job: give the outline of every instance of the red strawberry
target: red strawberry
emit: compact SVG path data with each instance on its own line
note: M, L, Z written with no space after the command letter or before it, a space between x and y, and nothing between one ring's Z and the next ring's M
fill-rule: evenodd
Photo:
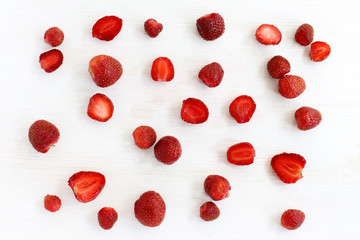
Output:
M49 44L53 47L60 46L64 39L64 34L62 30L60 28L56 27L52 27L45 32L44 37L44 41Z
M285 228L289 230L294 230L299 228L303 223L305 219L305 215L301 210L293 209L288 209L282 214L281 221L281 225Z
M205 179L204 184L204 189L205 191L213 200L218 201L228 197L230 193L228 192L232 189L227 179L219 175L210 175Z
M247 142L243 142L234 145L229 148L227 152L227 158L228 162L229 162L236 165L249 165L253 163L255 155L255 150L253 146L249 143Z
M118 214L114 208L108 207L103 207L98 213L98 220L99 224L104 230L108 230L111 229L117 220L118 218Z
M218 13L212 13L201 17L197 20L196 26L199 33L202 38L207 41L212 41L218 38L224 33L225 29L225 25L223 17Z
M91 97L89 102L88 107L87 113L89 117L97 121L101 122L105 122L109 120L112 116L113 115L114 107L112 102L106 95L99 93L97 93Z
M185 100L184 99L181 111L181 117L185 122L193 124L199 124L203 123L208 119L209 113L208 109L204 102L198 99L194 98L189 98Z
M310 56L311 60L315 62L319 62L325 60L329 55L331 51L329 44L320 41L316 41L311 44L310 51Z
M289 61L285 58L281 56L277 55L279 56L275 56L271 59L269 61L267 64L267 68L269 73L272 78L279 79L285 75L286 74L290 72L291 67Z
M60 136L60 134L58 128L53 124L45 120L40 120L36 121L30 126L28 134L29 140L35 150L39 152L44 153L48 152L49 149L57 143Z
M159 81L166 82L171 81L174 77L174 67L170 59L166 57L159 57L153 61L151 72L152 79L155 81Z
M261 24L257 29L255 34L256 38L261 44L268 45L277 45L280 43L282 39L282 35L280 31L276 26L268 24Z
M159 34L163 29L163 25L155 20L156 19L148 19L144 24L144 28L146 32L150 37L154 38L158 36Z
M39 60L42 69L43 69L48 73L52 72L59 68L62 65L63 61L63 55L61 51L57 49L52 49L52 50L45 52L40 55Z
M298 128L301 130L308 130L313 128L320 124L322 117L321 113L317 110L313 108L309 107L300 107L295 113L295 117L297 124Z
M134 130L133 135L135 145L142 149L147 149L149 148L155 143L156 139L156 133L154 129L152 127L148 126L139 126Z
M55 195L49 195L49 194L44 197L44 205L45 209L51 212L55 212L59 210L61 206L61 201L59 197Z
M305 166L306 162L306 161L301 155L293 153L283 153L274 156L271 161L271 165L273 169L281 181L288 184L297 182L297 181L303 177L302 175L302 171Z
M220 64L216 62L213 62L203 67L200 71L198 75L202 82L209 87L217 87L221 82L223 78L224 72L224 71Z
M76 198L79 202L86 203L91 201L95 199L101 192L104 186L106 181L104 175L100 173L96 172L88 171L81 171L74 174L70 177L68 181L68 185L70 186L73 191Z
M116 37L121 30L123 24L122 19L117 17L118 16L105 16L97 21L94 25L92 29L92 36L101 40L110 41Z
M229 107L229 111L232 117L239 123L244 123L249 122L256 108L256 105L253 99L249 96L245 95L242 95L233 100Z
M148 191L144 193L143 193L135 203L134 206L134 212L135 216L141 224L142 224L149 227L155 227L160 225L164 219L165 217L166 210L166 206L164 201L160 194L154 191Z
M313 41L314 35L314 31L313 27L309 24L302 24L297 30L295 34L295 38L296 42L303 46L307 46Z
M280 79L278 83L278 90L281 95L286 98L292 99L297 97L303 93L305 91L306 87L305 81L301 77L293 75L286 75L281 78Z
M205 202L200 208L200 217L205 221L212 221L218 218L220 214L220 211L216 204L212 202Z
M122 75L123 71L121 63L113 57L105 55L99 55L92 58L89 63L89 72L93 80L96 84L97 86L102 87L108 87L112 85L118 81Z
M177 161L180 157L182 153L182 150L181 145L177 138L176 138L172 136L166 136L162 138L155 144L154 149L154 153L157 160L165 164L170 165Z

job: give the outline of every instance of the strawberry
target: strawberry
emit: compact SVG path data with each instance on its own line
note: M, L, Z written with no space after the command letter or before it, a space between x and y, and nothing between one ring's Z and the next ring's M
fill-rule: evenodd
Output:
M44 205L45 209L51 212L55 212L59 210L61 206L61 201L59 197L55 195L49 195L49 194L44 197Z
M154 38L158 36L159 34L163 29L163 25L155 20L156 19L148 19L144 24L144 28L146 33L152 38Z
M271 161L271 165L273 169L281 181L288 184L293 183L295 183L304 176L302 176L302 171L305 166L306 162L306 161L301 155L293 153L287 153L283 152L285 153L279 154L274 156Z
M48 73L52 72L59 68L62 65L63 61L63 55L61 51L57 49L52 49L52 50L42 53L39 58L39 62L41 66L41 68L45 70Z
M253 99L249 96L245 95L242 95L233 100L229 107L229 111L231 116L239 123L244 123L249 122L256 108L256 105Z
M104 229L104 230L108 230L111 229L117 220L118 218L118 214L114 208L108 207L103 207L98 213L98 220L100 227Z
M207 86L211 88L216 87L220 84L223 78L224 72L224 71L220 64L216 62L213 62L203 67L200 71L198 75L198 76L203 83Z
M106 95L99 93L97 93L91 97L89 101L87 113L89 117L97 121L101 122L105 122L109 120L112 116L113 115L114 107L112 102Z
M297 123L298 128L301 130L308 130L313 128L319 125L322 119L322 117L321 113L317 110L313 108L309 107L301 107L296 111L294 115Z
M95 199L101 192L104 186L106 181L104 175L100 173L91 171L81 171L74 174L69 178L68 183L68 184L71 188L76 198L79 202L86 203L91 201Z
M148 126L139 126L134 130L133 135L135 145L142 149L147 149L149 148L155 143L156 139L156 133L154 129L152 127Z
M208 119L209 113L208 109L204 102L198 99L194 98L189 98L185 100L184 99L183 104L181 110L181 117L185 122L193 124L199 124L203 123Z
M277 45L281 42L282 38L282 35L280 31L276 26L269 24L261 24L257 29L255 34L256 38L261 44L268 45Z
M316 41L311 44L310 51L310 59L315 62L319 62L325 60L329 55L331 51L329 44L320 41Z
M153 61L151 72L151 76L154 81L166 82L171 81L174 77L174 67L170 59L166 57L159 57Z
M60 136L60 133L57 127L53 124L45 120L39 120L37 121L36 121L31 125L29 129L28 136L30 142L36 151L43 153L49 152L47 151L57 143Z
M92 31L92 36L101 40L108 41L110 41L114 39L118 34L121 31L123 23L122 19L117 17L118 16L105 16L97 21L93 26Z
M212 221L218 218L220 214L220 210L219 209L215 203L209 201L209 202L204 203L200 208L200 217L205 221Z
M64 34L62 30L60 28L56 27L51 27L45 32L44 37L44 41L49 44L53 47L57 47L57 46L61 45L64 39Z
M303 46L307 46L313 41L314 35L314 31L313 27L309 24L302 24L297 30L295 34L295 38L296 42Z
M182 150L181 145L177 138L176 138L172 136L166 136L162 138L155 144L154 149L155 158L159 161L165 164L170 165L177 161L180 157L182 153Z
M305 219L305 214L301 210L293 209L288 209L282 214L281 219L281 225L285 228L289 230L294 230L299 228L303 223Z
M123 71L121 63L113 57L105 55L99 55L92 58L89 63L89 70L88 70L92 78L96 85L103 88L108 87L112 85L118 81L122 75Z
M204 40L208 41L212 41L218 38L224 33L225 29L225 25L223 17L218 13L213 13L202 16L198 19L196 23L197 29L200 35Z
M160 225L164 219L165 217L166 210L166 206L164 201L160 194L154 191L148 191L144 193L143 193L135 203L134 206L134 212L135 216L141 224L142 224L149 227L155 227Z
M300 95L305 91L306 87L305 81L301 77L293 75L286 75L281 78L280 79L278 83L278 91L283 97L291 99L294 98L298 97Z
M271 58L267 64L267 69L269 73L272 78L279 79L285 75L286 74L290 72L291 67L289 61L285 58L281 56L277 55L276 57L275 55L272 59Z
M249 165L253 163L255 155L255 150L253 146L249 143L247 142L241 142L230 147L227 152L227 158L228 162L237 165Z
M204 184L204 189L205 191L213 200L218 201L228 197L230 193L228 192L232 189L227 179L219 175L210 175L205 179Z

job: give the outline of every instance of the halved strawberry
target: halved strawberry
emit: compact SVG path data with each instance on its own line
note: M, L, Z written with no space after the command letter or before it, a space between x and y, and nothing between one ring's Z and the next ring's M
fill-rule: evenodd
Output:
M297 182L297 181L303 177L302 175L302 171L305 166L306 162L306 160L301 155L294 153L287 153L283 152L285 153L279 154L274 156L271 161L271 165L273 169L281 181L288 184Z
M166 57L159 57L153 61L151 72L152 79L155 81L165 81L163 82L171 81L174 77L174 67L170 59Z
M203 123L208 119L209 113L208 109L204 102L198 99L194 98L189 98L185 100L184 99L181 111L181 117L185 122L193 124L198 124Z
M52 49L52 50L45 52L40 55L39 60L42 69L43 69L48 73L52 72L59 68L62 65L63 61L63 55L61 51L57 49Z
M255 155L255 150L253 146L249 143L247 142L241 142L230 147L227 152L227 158L228 162L237 165L249 165L253 163Z
M256 105L253 99L249 96L245 95L242 95L233 100L229 107L229 111L232 117L239 123L244 123L249 122L256 108Z
M329 55L331 51L330 45L324 42L318 41L314 42L313 42L310 47L310 56L311 60L315 62L319 62L325 60Z
M146 33L152 38L154 38L158 36L159 34L163 29L163 25L155 20L155 19L150 18L152 19L148 19L144 24L144 28Z
M93 96L90 99L87 112L88 116L93 119L97 121L104 122L108 121L112 116L113 115L114 107L112 102L107 96L103 94L98 93Z
M257 29L255 34L256 38L261 44L268 45L277 45L281 42L282 36L281 32L280 31L276 26L268 24L261 24Z
M92 29L92 36L101 40L110 41L115 38L120 31L121 31L122 25L122 19L117 17L118 16L105 16L97 21L94 25Z
M68 184L71 188L76 198L79 202L86 203L91 201L95 199L101 192L104 186L106 181L104 175L100 173L91 171L81 171L74 174L69 178L68 183Z

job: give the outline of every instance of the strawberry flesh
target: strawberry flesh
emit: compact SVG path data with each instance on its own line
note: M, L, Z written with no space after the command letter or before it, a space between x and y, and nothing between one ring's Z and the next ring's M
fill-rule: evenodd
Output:
M247 142L243 142L234 145L229 148L227 152L227 158L228 162L237 165L249 165L253 163L255 155L255 150L253 146L249 143Z
M42 69L43 69L48 73L50 73L56 70L62 65L63 61L63 55L61 51L57 49L52 49L52 50L45 52L40 55L39 60Z
M62 30L60 28L56 27L52 27L45 32L44 37L44 41L49 44L53 47L55 47L60 46L64 39L64 34Z
M311 60L315 62L319 62L325 60L329 55L331 51L330 45L325 42L318 41L312 43L310 49L310 56Z
M268 45L277 45L281 42L282 38L282 35L280 31L276 26L269 24L261 24L257 29L255 34L256 38L261 44Z
M104 230L108 230L112 228L115 223L118 219L118 214L114 208L108 207L103 207L98 213L98 222L102 229L103 228Z
M155 20L156 19L148 19L144 24L144 28L146 33L152 38L154 38L158 36L159 34L163 29L163 25Z
M198 99L194 98L189 98L185 100L184 99L181 111L181 117L185 122L193 124L199 124L203 123L208 119L209 113L208 109L204 102Z
M232 117L239 123L244 123L249 122L256 108L256 105L253 99L249 96L245 95L242 95L233 100L229 107L229 111Z
M309 107L301 107L296 111L294 115L297 123L297 127L301 130L308 130L314 128L319 125L322 119L322 117L321 113L317 110L313 108Z
M302 176L302 171L305 166L306 162L306 161L301 155L293 153L283 153L274 156L271 161L271 165L273 169L281 181L288 184L295 183L300 179L304 176Z
M166 57L159 57L153 61L151 72L152 79L155 81L166 82L171 81L174 77L174 67L170 59Z
M93 96L90 99L87 112L88 116L93 119L100 122L105 122L109 120L112 117L114 109L114 106L112 102L106 95L99 93L98 93Z
M92 36L101 40L108 41L110 41L114 39L118 34L121 31L123 23L122 19L117 17L118 16L105 16L97 21L94 25L92 29Z
M301 210L293 209L288 209L282 214L281 221L281 225L285 228L289 230L295 230L299 228L303 223L305 219L305 214Z

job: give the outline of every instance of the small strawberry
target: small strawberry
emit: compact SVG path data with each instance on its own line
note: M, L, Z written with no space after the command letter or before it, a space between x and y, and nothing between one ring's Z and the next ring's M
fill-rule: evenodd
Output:
M224 71L220 64L216 62L213 62L203 67L200 71L198 75L198 76L203 83L207 86L211 88L216 87L220 84L223 78L224 72Z
M57 47L57 46L61 45L64 39L64 34L62 30L60 28L56 27L51 27L45 32L44 37L44 41L49 44L53 47Z
M306 162L306 161L301 155L293 153L283 153L274 156L271 161L271 165L273 169L281 181L288 184L293 183L295 183L304 176L302 176L302 171L305 166Z
M118 219L118 214L114 208L108 207L103 207L98 213L98 220L99 224L104 230L108 230L112 228L115 223Z
M146 33L152 38L156 38L163 29L163 25L155 20L156 19L148 19L144 24L144 28Z
M268 24L261 24L257 29L255 34L256 38L261 44L268 45L277 45L280 43L282 39L282 35L280 31L276 26Z
M166 82L171 81L174 77L174 67L170 59L166 57L159 57L153 61L151 72L151 76L154 81Z
M196 23L197 29L200 35L204 40L208 41L212 41L220 37L224 33L225 29L225 25L223 17L218 13L213 13L205 15L199 18Z
M93 26L92 31L92 36L101 40L108 41L110 41L114 39L118 34L121 31L123 23L122 19L117 17L118 16L105 16L97 21Z
M114 109L114 106L112 102L106 95L99 93L97 93L91 97L89 101L87 113L89 117L97 121L101 122L105 122L109 120L112 117Z
M281 56L277 55L276 57L275 55L272 59L271 58L267 64L267 69L269 73L272 78L279 79L285 75L286 74L290 72L291 67L289 61L285 58Z
M313 41L314 35L314 31L313 27L309 24L302 24L297 30L295 34L295 38L296 42L303 46L307 46Z
M242 95L233 100L229 107L229 111L231 116L239 123L244 123L249 122L256 108L256 105L253 99L249 96L245 95Z
M230 147L227 152L227 158L228 162L237 165L249 165L253 163L255 155L255 150L253 146L249 143L247 142L241 142Z
M74 174L69 178L68 183L68 184L71 188L76 198L79 202L86 203L91 201L95 199L101 192L104 186L106 181L104 175L100 173L96 172L88 171L81 171Z
M184 99L183 104L181 110L181 117L185 122L193 124L199 124L203 123L208 119L209 113L208 109L204 102L198 99L194 98L189 98L185 100Z
M310 56L311 60L315 62L319 62L325 60L329 55L331 51L330 45L324 42L318 41L311 43L310 52Z
M139 126L134 130L133 135L135 145L142 149L147 149L151 147L156 141L156 133L154 129L152 127L148 126Z
M155 227L160 225L164 219L165 217L166 210L166 206L164 201L160 194L154 191L148 191L144 193L143 193L135 203L134 206L134 212L135 216L141 224L142 224L149 227Z
M53 124L45 120L40 120L36 121L30 126L28 134L29 140L35 150L39 152L44 153L48 152L49 149L57 143L60 136L60 133L57 127Z
M165 164L170 165L177 161L180 157L182 153L182 150L181 145L177 138L176 138L172 136L166 136L162 138L155 144L154 149L154 153L157 160Z
M305 91L306 87L305 81L301 77L293 75L286 75L281 78L280 79L278 83L278 91L283 97L291 99L294 98L298 97L300 95Z
M281 221L281 225L285 228L289 230L295 230L299 228L303 223L305 219L305 214L301 210L293 209L288 209L282 214Z
M63 55L61 51L57 49L52 49L52 50L42 53L39 58L39 62L40 64L42 69L43 69L48 73L52 72L56 70L62 65L63 61Z
M230 193L228 192L232 189L227 179L219 175L210 175L205 179L204 184L204 189L205 191L213 200L218 201L228 197Z
M212 221L218 218L220 214L220 210L219 209L215 203L209 201L209 202L204 203L200 208L200 217L205 221Z
M308 130L313 128L319 125L322 119L322 117L321 113L317 110L313 108L309 107L301 107L296 111L294 115L297 123L298 128L301 130Z
M61 206L61 201L59 197L55 195L49 195L49 194L44 197L44 205L45 209L51 212L55 212L59 210Z
M96 84L98 86L103 88L108 87L112 85L118 81L122 75L123 71L121 63L113 57L105 55L99 55L92 58L89 63L89 70L88 70L93 80Z

